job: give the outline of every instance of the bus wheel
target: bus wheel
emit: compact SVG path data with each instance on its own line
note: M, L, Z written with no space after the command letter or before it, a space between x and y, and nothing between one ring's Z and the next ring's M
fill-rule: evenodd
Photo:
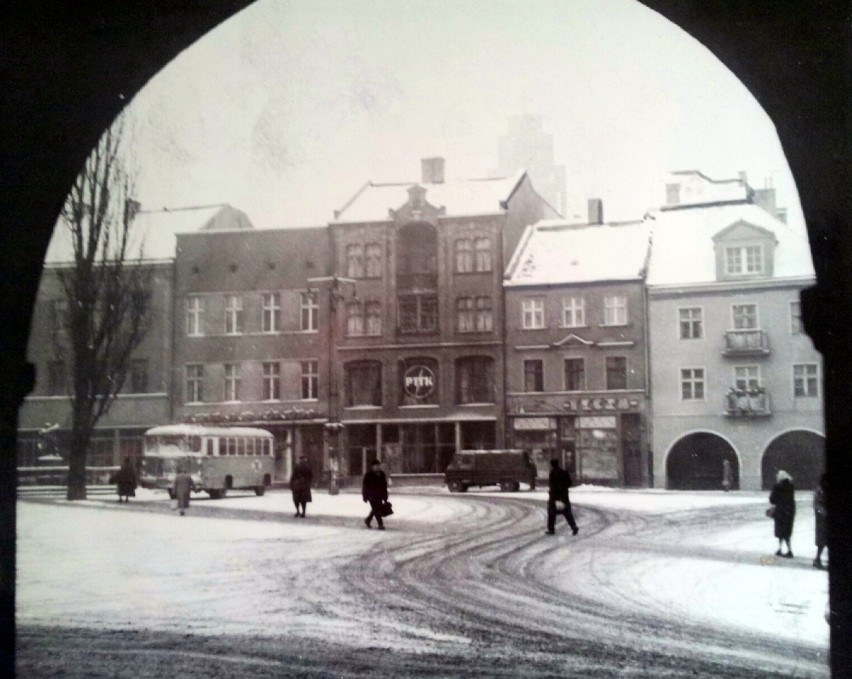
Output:
M499 484L500 490L503 492L508 492L513 489L513 485L511 481L503 480Z
M207 491L211 499L219 499L223 497L225 493L224 489L211 489Z
M168 488L167 490L169 498L171 499L175 499L176 495L176 494L173 488Z
M512 491L515 492L519 491L520 489L520 484L518 481L514 481L512 485Z
M265 492L265 487L263 486L256 486L254 490L256 496L263 496Z
M448 488L450 492L462 492L462 483L457 480L453 480L448 483Z

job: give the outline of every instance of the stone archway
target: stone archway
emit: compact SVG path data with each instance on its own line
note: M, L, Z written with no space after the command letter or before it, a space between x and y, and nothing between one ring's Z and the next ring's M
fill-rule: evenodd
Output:
M772 488L778 470L784 470L790 474L797 489L814 489L825 467L825 439L823 435L805 430L797 430L784 433L777 437L767 446L761 461L762 489L767 490Z
M696 432L683 437L676 442L669 452L666 463L666 488L677 490L713 490L722 489L723 467L724 460L728 460L731 468L731 489L738 489L740 472L738 456L732 446L720 436L709 432Z

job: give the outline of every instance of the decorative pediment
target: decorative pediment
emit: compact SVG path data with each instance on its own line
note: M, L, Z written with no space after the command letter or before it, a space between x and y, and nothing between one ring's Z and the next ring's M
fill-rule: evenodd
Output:
M764 240L775 241L775 234L769 230L750 223L743 220L738 220L715 234L712 239L717 244L722 241Z
M389 216L393 219L399 222L422 221L434 223L438 217L446 215L446 207L437 207L428 202L426 198L427 189L419 184L415 184L408 188L409 200L397 209L389 209Z
M553 347L574 346L583 346L587 347L594 346L595 342L587 340L577 335L572 333L560 340L553 343Z

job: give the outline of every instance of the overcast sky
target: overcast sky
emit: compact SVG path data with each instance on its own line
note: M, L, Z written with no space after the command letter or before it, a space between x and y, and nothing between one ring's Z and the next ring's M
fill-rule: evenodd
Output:
M226 202L245 211L259 228L321 225L366 181L417 181L422 156L445 156L447 179L488 176L498 164L498 144L510 116L526 113L542 116L544 129L555 137L556 162L566 166L569 212L584 213L587 197L603 198L606 219L634 219L663 201L662 178L668 170L697 169L715 179L734 178L743 169L756 189L771 181L794 226L802 221L797 193L772 123L745 88L708 50L667 20L633 0L555 0L535 3L511 0L437 0L305 1L261 0L209 33L162 70L131 102L141 174L138 196L144 208L175 207Z

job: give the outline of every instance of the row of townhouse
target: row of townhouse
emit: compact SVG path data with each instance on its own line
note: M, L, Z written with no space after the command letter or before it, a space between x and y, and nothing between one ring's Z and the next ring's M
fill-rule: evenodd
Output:
M345 475L358 476L377 455L393 474L439 474L458 449L514 447L530 450L542 473L558 455L581 481L629 486L720 487L723 459L732 465L735 487L761 488L780 464L809 484L821 470L823 425L820 360L801 328L798 291L814 282L807 245L743 179L717 183L695 172L672 175L666 205L636 223L605 224L600 201L591 201L588 224L566 224L534 190L525 172L509 178L445 182L442 158L423 159L421 182L390 184L368 183L321 228L254 230L243 213L228 207L150 215L152 221L183 219L170 265L158 262L162 301L125 392L103 423L92 454L95 462L113 462L136 450L144 427L170 421L261 426L276 436L276 480L286 481L297 453L305 453L318 476L334 465ZM20 415L22 463L38 454L38 430L54 422L67 427L67 398L62 392L59 361L46 340L54 335L56 296L47 270L34 319L31 353L39 378Z

